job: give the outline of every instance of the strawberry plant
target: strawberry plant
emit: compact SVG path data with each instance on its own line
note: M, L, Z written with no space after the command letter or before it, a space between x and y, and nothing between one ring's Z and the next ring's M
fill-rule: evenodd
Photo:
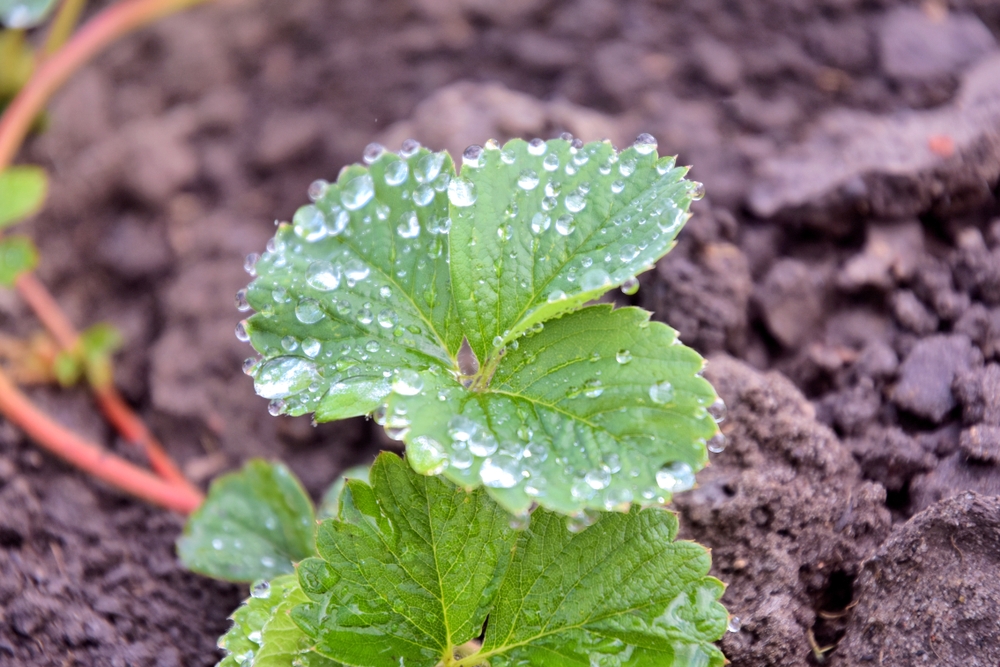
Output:
M620 153L607 142L583 143L570 137L469 147L457 171L450 156L406 142L398 155L370 145L363 165L345 167L335 183L316 181L291 223L282 223L264 253L246 260L253 282L236 296L239 310L256 310L236 331L261 354L244 365L274 415L312 413L318 422L372 414L392 438L405 442L405 459L381 454L366 480L348 479L318 529L308 497L283 466L257 462L216 482L177 546L183 560L195 571L234 581L258 581L221 644L229 653L222 665L665 665L721 665L725 659L712 644L726 629L721 583L709 577L709 553L694 543L676 541L677 519L662 508L672 493L688 489L707 460L707 441L721 437L711 411L717 394L700 375L704 361L670 329L637 308L591 303L616 286L634 294L638 275L669 251L701 190L671 158L659 158L655 139L646 134Z

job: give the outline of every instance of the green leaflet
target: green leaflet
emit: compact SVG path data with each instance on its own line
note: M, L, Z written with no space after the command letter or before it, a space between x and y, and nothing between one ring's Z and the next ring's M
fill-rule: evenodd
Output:
M38 252L34 244L28 237L18 235L0 238L0 285L7 286L12 286L21 274L34 269L38 261Z
M56 4L56 0L0 0L0 22L11 28L29 28L39 24L44 20Z
M394 455L382 454L371 470L371 486L355 479L348 482L339 517L321 524L317 544L320 557L301 562L298 581L311 602L294 608L292 617L315 644L315 651L346 664L370 667L457 665L510 665L721 666L725 660L712 643L724 633L728 616L718 601L724 585L707 575L711 558L703 546L676 540L677 523L674 515L659 508L607 514L582 533L569 532L561 516L542 509L534 511L529 528L519 531L507 527L507 514L481 490L467 493L443 480L420 476ZM486 622L486 633L481 649L467 643L479 636Z
M365 482L369 481L370 465L354 466L345 470L325 492L317 510L317 516L320 521L336 516L339 510L340 498L345 488L348 479L357 479Z
M43 168L31 166L19 166L0 171L0 230L33 214L39 210L44 202L48 187L48 176Z
M315 517L311 501L299 483L284 465L252 460L241 471L216 478L203 505L191 515L177 544L177 551L185 566L196 572L224 580L249 582L293 572L294 563L314 554Z
M626 510L633 501L652 505L689 486L706 459L704 443L718 431L706 409L717 397L699 376L703 361L693 351L676 344L676 333L635 309L583 308L586 303L650 267L669 250L699 189L670 158L658 159L654 144L644 140L619 154L608 143L574 144L561 140L492 146L467 161L458 176L449 155L414 149L378 155L367 168L355 165L342 171L337 183L314 190L315 203L298 210L292 224L283 225L253 269L258 276L238 301L258 311L238 327L238 336L251 341L263 358L249 368L259 394L272 400L271 413L314 414L319 422L374 412L392 437L406 441L410 465L424 474L442 473L467 488L485 484L491 496L512 512L524 512L532 502L566 513L605 508ZM463 377L457 359L464 339L479 361L479 373Z
M291 619L290 612L294 606L308 601L307 597L301 592L296 575L282 575L268 582L262 581L253 586L250 597L232 614L233 626L219 641L219 647L226 651L226 657L218 663L218 667L283 667L338 667L339 664L311 650L309 639Z

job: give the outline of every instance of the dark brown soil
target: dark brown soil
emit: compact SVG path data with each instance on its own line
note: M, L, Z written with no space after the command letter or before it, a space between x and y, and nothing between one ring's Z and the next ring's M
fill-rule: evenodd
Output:
M676 500L688 535L714 547L716 574L731 584L724 600L743 625L721 643L735 667L818 665L997 665L997 562L1000 465L1000 6L993 0L906 2L894 0L288 0L230 0L208 5L123 41L76 77L52 105L50 130L30 143L24 158L51 168L55 183L47 210L26 228L43 248L41 275L79 326L110 320L128 340L117 369L119 386L199 483L253 455L285 459L316 495L347 465L369 460L386 442L373 425L358 419L313 429L305 419L273 419L238 368L249 350L234 339L233 293L247 282L242 256L262 249L276 218L289 218L314 178L331 178L375 138L394 148L407 136L453 151L492 137L549 135L567 129L587 140L608 136L621 146L643 130L658 136L661 152L677 152L709 190L676 249L641 279L640 293L620 300L648 307L712 360L709 375L729 404L728 447L700 477L700 488ZM219 656L213 646L242 592L181 571L172 550L181 520L126 499L43 455L7 424L0 422L0 665L211 665ZM82 393L37 390L34 395L57 419L126 454ZM13 295L0 293L0 332L26 336L37 327Z

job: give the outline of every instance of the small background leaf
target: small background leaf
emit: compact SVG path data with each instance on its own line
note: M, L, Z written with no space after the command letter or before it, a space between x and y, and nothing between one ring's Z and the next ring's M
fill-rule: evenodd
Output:
M241 471L223 476L215 480L204 503L189 519L177 544L178 553L185 566L194 571L220 579L247 582L270 578L294 571L294 563L315 554L315 518L311 501L299 483L284 465L255 460L248 463Z
M353 467L343 472L324 494L319 507L317 514L318 519L323 520L337 516L339 509L341 495L346 487L346 481L349 479L356 479L365 482L369 482L370 471L371 467L367 465Z
M12 167L0 173L0 229L20 221L38 211L44 202L48 186L48 179L45 170L39 167Z
M9 236L0 239L0 285L12 286L20 274L33 270L37 266L38 260L38 253L34 243L29 238L22 236Z
M0 0L0 21L11 28L29 28L42 23L57 3L57 0Z

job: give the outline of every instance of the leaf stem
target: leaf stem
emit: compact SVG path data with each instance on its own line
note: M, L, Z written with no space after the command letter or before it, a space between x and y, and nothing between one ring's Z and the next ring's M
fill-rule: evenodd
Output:
M42 52L44 58L51 55L64 45L71 35L73 30L76 26L87 0L63 0L57 13L51 23Z
M103 414L127 442L141 448L149 460L150 464L160 477L169 482L196 494L201 494L184 476L143 422L127 404L111 382L104 384L91 384L96 400ZM62 349L66 351L73 351L79 343L79 334L42 283L32 273L24 273L16 280L16 288L23 299L32 309Z
M65 45L45 60L7 108L0 120L0 172L10 165L34 120L54 93L81 67L109 44L129 32L170 14L207 0L122 0L103 10L79 29Z
M167 482L84 439L54 421L39 409L0 371L0 411L44 448L85 471L106 482L137 497L162 507L188 515L201 505L204 496L199 492Z

